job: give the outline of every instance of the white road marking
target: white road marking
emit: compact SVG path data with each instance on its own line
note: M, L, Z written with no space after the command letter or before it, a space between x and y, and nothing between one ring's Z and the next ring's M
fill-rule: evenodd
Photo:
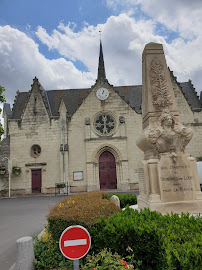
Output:
M82 245L86 245L87 243L87 239L78 239L76 240L70 240L64 241L64 247L73 246Z

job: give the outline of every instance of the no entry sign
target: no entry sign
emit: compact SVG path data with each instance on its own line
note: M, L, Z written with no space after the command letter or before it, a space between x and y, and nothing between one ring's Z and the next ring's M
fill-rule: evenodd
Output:
M65 229L61 235L60 237L59 244L60 249L63 255L67 258L71 260L78 260L83 257L87 254L90 248L91 244L91 239L90 235L87 230L83 227L78 225L74 226L71 226Z

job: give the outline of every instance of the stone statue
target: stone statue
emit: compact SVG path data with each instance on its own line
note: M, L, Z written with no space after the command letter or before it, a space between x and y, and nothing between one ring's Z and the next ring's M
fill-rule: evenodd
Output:
M173 159L174 163L175 161L175 157L179 154L184 152L185 147L189 142L192 138L193 134L192 130L182 125L183 124L176 123L174 117L168 109L167 109L160 115L159 120L157 126L149 130L148 139L149 141L153 146L155 156L157 156L162 153L166 153L170 155Z

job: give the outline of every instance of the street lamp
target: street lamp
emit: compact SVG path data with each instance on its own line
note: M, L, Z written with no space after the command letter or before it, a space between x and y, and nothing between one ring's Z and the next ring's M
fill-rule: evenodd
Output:
M9 179L9 198L10 196L10 190L11 188L10 189L11 185L11 177L12 167L12 163L15 158L16 161L15 157L13 160L10 160L6 157L5 157L1 160L3 161L7 160L8 161L8 165Z

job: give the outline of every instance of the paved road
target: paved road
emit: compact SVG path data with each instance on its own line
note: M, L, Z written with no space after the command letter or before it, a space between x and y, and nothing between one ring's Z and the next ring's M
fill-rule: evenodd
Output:
M16 240L21 237L28 236L32 236L40 233L43 229L46 223L46 217L51 207L63 199L64 198L59 196L57 197L50 197L32 197L10 198L0 199L0 270L8 270L15 261L16 251L17 251L16 244Z

